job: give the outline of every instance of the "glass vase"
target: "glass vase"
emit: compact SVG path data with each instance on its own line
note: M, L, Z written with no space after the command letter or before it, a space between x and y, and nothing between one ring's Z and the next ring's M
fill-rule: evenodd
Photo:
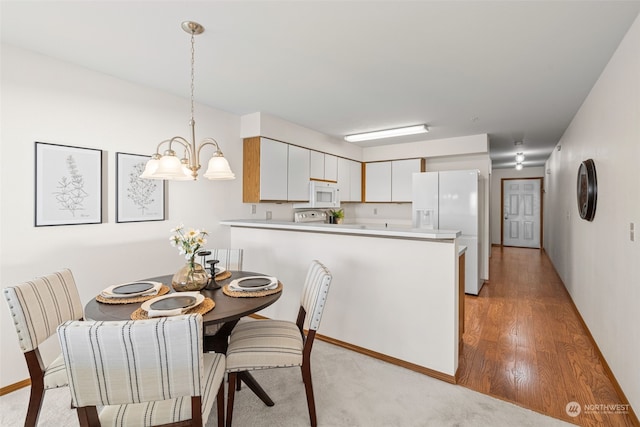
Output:
M172 286L176 292L191 291L199 291L206 287L208 283L209 277L208 273L201 264L191 261L185 264L179 271L175 273L172 279Z

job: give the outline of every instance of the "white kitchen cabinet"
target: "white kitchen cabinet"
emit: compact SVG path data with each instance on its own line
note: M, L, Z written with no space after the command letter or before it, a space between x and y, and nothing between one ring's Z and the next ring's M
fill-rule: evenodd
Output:
M391 202L391 161L384 161L382 162L374 162L366 163L365 168L365 202Z
M333 155L311 150L310 153L310 178L313 179L337 182L338 180L338 157Z
M360 162L350 160L350 201L355 202L362 202L362 163Z
M337 182L338 178L338 157L334 155L324 153L324 180L330 181Z
M310 159L310 150L308 149L292 145L288 145L288 182L287 201L309 201Z
M340 191L340 198L341 202L361 202L361 182L362 175L361 170L362 166L361 162L356 161L344 158L338 158L337 163L338 175L337 180Z
M310 178L315 179L324 180L324 163L325 159L324 157L324 153L312 150L310 152Z
M287 200L287 192L288 178L287 174L288 166L288 144L276 141L266 138L260 138L260 200Z
M423 172L423 163L422 159L406 159L404 160L393 160L391 163L391 202L411 202L412 198L412 177L413 173Z
M424 159L407 159L402 160L385 161L366 163L365 176L365 202L411 202L412 196L412 174L416 172L424 172Z

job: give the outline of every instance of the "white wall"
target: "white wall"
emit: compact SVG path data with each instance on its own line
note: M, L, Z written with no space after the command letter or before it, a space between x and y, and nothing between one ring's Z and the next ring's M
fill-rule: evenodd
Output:
M172 273L185 261L169 243L170 229L182 221L187 226L206 228L211 232L209 246L227 246L229 242L229 227L218 227L219 220L239 217L244 210L241 200L241 179L223 181L171 182L167 190L167 221L117 224L115 220L115 152L151 154L161 140L177 135L189 136L188 124L190 109L188 100L138 86L46 57L2 45L0 213L2 220L0 227L0 282L2 287L28 280L64 267L71 267L78 285L82 301L86 302L109 284ZM102 149L106 160L103 175L106 191L103 203L103 224L45 227L34 227L34 141ZM239 133L240 117L196 104L196 138L213 137L218 140L237 177L242 177L242 143ZM0 388L29 377L6 304L0 303L1 334L0 371ZM55 338L47 343L45 358L50 357L57 344ZM205 148L202 154L211 155Z
M553 152L546 165L550 172L545 177L546 185L544 246L588 327L636 413L640 412L640 377L638 363L640 351L640 234L637 230L640 226L640 169L638 165L640 152L640 18L637 18L559 142L562 151ZM579 164L590 157L595 161L598 185L597 207L594 220L589 222L579 218L576 199L576 178ZM636 223L636 241L630 241L629 231L630 223Z
M532 178L539 178L544 177L545 167L526 167L519 171L514 168L497 169L493 169L491 177L490 190L490 209L489 213L490 223L491 244L501 244L501 191L502 179L509 178L517 178L521 179Z

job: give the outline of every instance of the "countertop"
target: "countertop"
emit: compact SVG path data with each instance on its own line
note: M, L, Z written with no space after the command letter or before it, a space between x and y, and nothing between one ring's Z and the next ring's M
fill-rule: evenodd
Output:
M255 220L245 219L243 220L223 220L219 224L235 227L258 228L298 231L343 234L384 237L433 240L451 240L460 236L462 232L454 230L433 230L398 227L389 227L382 225L352 224L299 223L288 221L264 220Z

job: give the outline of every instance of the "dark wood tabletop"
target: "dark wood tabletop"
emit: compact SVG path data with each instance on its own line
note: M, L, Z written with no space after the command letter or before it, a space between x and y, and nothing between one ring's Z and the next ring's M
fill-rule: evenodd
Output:
M239 298L226 296L221 289L200 291L204 296L212 299L215 303L215 307L209 312L203 315L203 321L204 325L218 324L236 321L243 317L259 311L269 306L279 299L282 291L268 296ZM106 321L123 320L129 320L133 312L140 307L143 303L117 304L107 304L98 302L94 297L84 308L84 315L86 320L102 320ZM237 278L249 276L261 276L265 274L246 271L232 271L231 277L217 282L222 286ZM143 281L154 281L163 283L170 288L170 292L175 292L171 286L172 275L167 275L143 279Z

